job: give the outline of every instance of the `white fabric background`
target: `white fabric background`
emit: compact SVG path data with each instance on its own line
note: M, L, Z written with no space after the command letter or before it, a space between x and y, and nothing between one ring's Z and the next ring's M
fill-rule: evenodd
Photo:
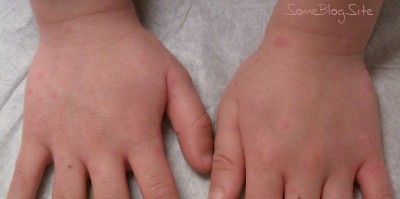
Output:
M138 0L136 4L141 18L146 27L157 35L171 52L183 63L191 75L206 107L214 122L220 97L223 91L239 64L257 48L263 36L264 30L277 0ZM0 198L5 198L9 186L20 145L23 108L23 99L26 77L29 65L38 43L38 30L28 0L0 0ZM400 199L400 11L400 0L386 0L382 13L368 48L366 57L379 97L385 154L396 197ZM207 197L209 181L209 176L201 176L192 171L183 158L175 135L166 122L166 146L168 155L182 198L194 199ZM39 198L51 198L52 179L53 171L51 165L44 178ZM137 185L131 177L132 195L136 198L141 198Z

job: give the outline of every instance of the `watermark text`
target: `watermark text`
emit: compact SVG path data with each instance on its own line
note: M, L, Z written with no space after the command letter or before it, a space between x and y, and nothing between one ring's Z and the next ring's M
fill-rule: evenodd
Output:
M337 16L338 18L338 22L341 24L345 23L346 20L348 16L370 16L374 15L372 9L368 8L367 8L365 4L349 4L347 8L335 8L330 4L318 4L316 7L312 8L300 8L295 4L289 4L285 13L284 12L285 15L294 16L302 16L306 15L311 16L322 16L326 15L331 16Z

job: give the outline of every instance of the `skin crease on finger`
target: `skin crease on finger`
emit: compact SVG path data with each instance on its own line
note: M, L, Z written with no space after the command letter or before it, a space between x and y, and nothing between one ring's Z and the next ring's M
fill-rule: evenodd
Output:
M47 164L54 162L55 172L53 198L67 198L82 199L87 197L87 180L91 181L95 198L129 198L129 189L126 177L126 170L132 170L141 190L143 198L179 198L179 193L177 189L165 154L161 130L163 117L166 111L174 128L177 132L184 157L195 170L201 173L208 173L211 168L211 156L213 148L211 121L200 99L186 70L158 40L141 26L130 0L103 1L108 2L106 7L102 7L97 0L79 1L70 1L60 0L49 2L45 0L30 0L39 26L41 39L29 71L26 89L24 112L24 125L21 149L17 162L13 179L7 197L9 199L26 199L35 198L43 172ZM75 7L80 9L64 9L68 7ZM83 8L90 8L89 12Z

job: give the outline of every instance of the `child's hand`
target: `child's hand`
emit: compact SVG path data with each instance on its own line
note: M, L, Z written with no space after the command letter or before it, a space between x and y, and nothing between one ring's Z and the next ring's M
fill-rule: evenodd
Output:
M55 165L55 181L53 198L67 198L82 199L87 197L87 183L89 176L92 184L95 198L111 198L126 199L130 197L126 177L126 170L132 169L145 198L179 198L164 150L161 128L163 116L166 108L175 130L179 133L179 139L185 157L196 170L202 173L210 172L213 148L211 122L192 84L190 76L180 64L165 48L161 43L139 25L122 17L111 20L109 15L121 14L132 11L123 10L116 13L107 13L85 18L87 24L79 24L75 20L52 28L48 33L52 33L60 28L63 32L59 37L43 38L33 62L29 75L26 94L23 137L22 146L8 198L19 199L35 198L45 166L52 161Z
M241 66L224 93L219 109L215 151L212 175L211 199L228 199L238 197L244 181L246 182L246 198L291 199L317 199L321 198L334 199L346 199L353 198L353 184L356 179L360 185L365 199L392 199L390 185L383 157L377 100L370 77L362 60L362 54L350 55L323 55L319 53L310 54L294 51L278 50L288 46L290 42L278 39L272 48L262 48Z

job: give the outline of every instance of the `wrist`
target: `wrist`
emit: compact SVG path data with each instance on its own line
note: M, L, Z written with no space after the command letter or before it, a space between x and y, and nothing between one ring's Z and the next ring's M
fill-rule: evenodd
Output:
M31 0L32 7L38 24L41 44L52 46L73 46L90 47L90 45L94 45L109 41L121 39L127 32L135 29L140 26L140 22L136 15L135 9L130 0L101 1L87 0L83 1L77 0L57 0L53 2L46 2L50 0Z
M310 56L321 57L335 57L360 58L364 56L365 47L362 42L356 41L349 38L338 37L330 35L319 34L308 32L291 27L287 27L283 26L270 24L267 29L263 40L260 49L267 51L279 53L286 53L294 55L300 55L306 57Z
M262 56L266 56L283 64L279 65L291 68L302 68L302 70L317 72L325 71L326 72L341 71L346 73L350 72L351 73L358 72L365 69L364 54L365 47L360 43L349 39L307 32L293 28L273 25L271 23L266 31L265 37L258 51Z
M127 8L133 8L133 3L129 0L29 0L39 26L49 24L63 22L73 20L82 17L95 14L104 13L121 10Z
M279 0L276 6L273 14L270 20L263 44L263 46L274 47L287 47L286 51L288 50L308 52L315 54L326 55L362 55L365 50L368 41L372 33L383 0L369 1L360 3L352 0L338 0L325 2L318 0L303 0L294 2L289 0ZM358 15L351 15L348 10L350 6L351 10L358 9L368 10L368 12L357 11ZM345 21L341 20L339 14L343 12L347 13Z

